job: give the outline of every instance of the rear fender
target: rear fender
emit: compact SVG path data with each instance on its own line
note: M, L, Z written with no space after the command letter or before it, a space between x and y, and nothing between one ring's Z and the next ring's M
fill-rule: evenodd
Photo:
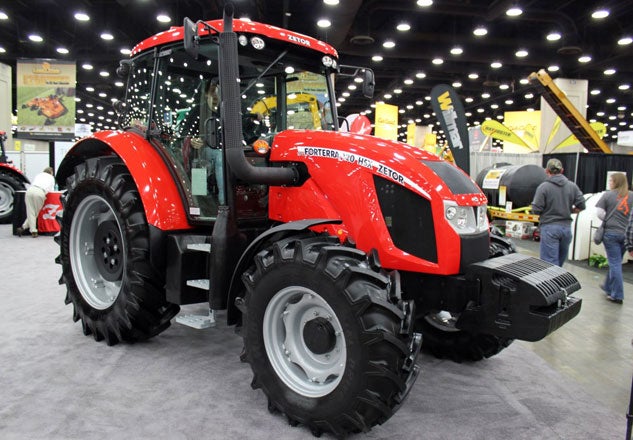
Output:
M66 186L66 180L74 171L75 166L92 157L115 155L121 158L128 169L139 191L148 223L161 230L175 230L190 229L180 192L165 162L156 149L144 137L132 132L108 131L94 133L94 134L77 142L67 154L62 162L56 175L56 179L61 189Z

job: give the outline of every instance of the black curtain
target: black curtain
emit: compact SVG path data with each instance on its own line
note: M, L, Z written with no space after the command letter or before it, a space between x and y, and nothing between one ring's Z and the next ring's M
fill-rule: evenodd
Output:
M550 158L557 158L562 162L565 176L570 180L575 181L583 193L596 193L606 190L607 171L620 171L626 173L630 186L633 170L633 155L621 154L585 153L559 153L543 155L543 167Z

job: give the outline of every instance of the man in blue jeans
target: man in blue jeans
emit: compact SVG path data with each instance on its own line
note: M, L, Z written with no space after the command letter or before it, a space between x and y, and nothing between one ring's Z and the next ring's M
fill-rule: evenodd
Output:
M581 212L585 207L585 201L582 193L576 184L570 181L562 174L563 170L562 163L557 159L549 159L545 169L548 179L537 187L532 205L532 212L539 215L540 233L540 258L555 265L562 266L567 257L572 238L571 223L571 214Z

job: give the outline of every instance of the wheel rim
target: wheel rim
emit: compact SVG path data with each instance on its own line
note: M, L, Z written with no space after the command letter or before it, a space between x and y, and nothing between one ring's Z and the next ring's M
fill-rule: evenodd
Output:
M4 214L10 211L12 208L14 197L14 191L11 186L4 182L0 182L0 215Z
M103 310L111 306L116 300L121 289L125 259L125 249L120 226L112 208L108 202L99 196L93 195L87 197L80 202L75 212L70 230L69 245L69 251L73 275L80 293L86 302L96 309Z
M450 332L458 332L460 331L455 325L459 316L452 315L449 311L440 311L426 314L424 320L432 326L440 330Z
M328 303L319 295L310 289L300 286L291 286L277 292L269 303L264 314L263 329L264 343L269 360L278 377L294 392L307 397L321 397L333 391L341 381L346 365L346 347L342 327L336 315Z

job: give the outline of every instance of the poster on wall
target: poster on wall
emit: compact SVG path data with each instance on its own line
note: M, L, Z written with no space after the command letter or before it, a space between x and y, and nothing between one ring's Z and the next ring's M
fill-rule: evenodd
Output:
M17 137L45 140L69 140L75 137L75 100L76 66L74 61L64 61L48 59L22 59L17 62L16 76L17 94Z

